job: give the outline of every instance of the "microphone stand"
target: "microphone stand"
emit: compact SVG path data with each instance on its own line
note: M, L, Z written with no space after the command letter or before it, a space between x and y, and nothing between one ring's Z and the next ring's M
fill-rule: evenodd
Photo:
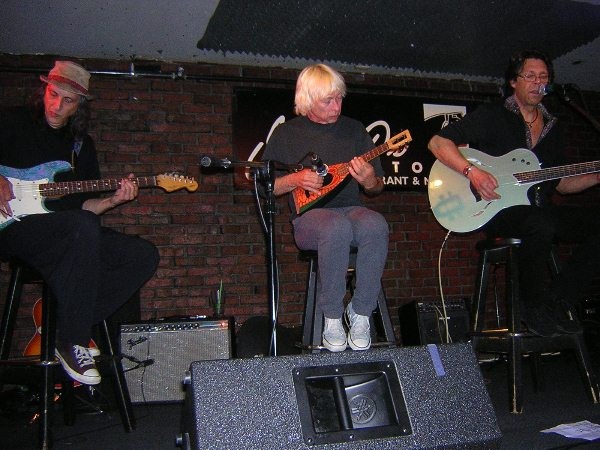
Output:
M254 169L255 176L263 185L265 190L266 228L265 233L266 233L268 273L270 317L272 327L271 332L271 340L269 350L269 356L277 356L277 310L279 303L279 290L277 272L277 266L275 242L275 228L276 202L274 193L275 175L275 170L285 170L290 171L297 170L301 170L302 165L289 165L279 162L271 160L267 160L263 162L241 161L231 161L227 159L222 161L227 165L223 167L236 166L251 168Z
M582 115L586 119L590 122L597 132L600 132L600 123L596 120L585 110L579 105L573 102L569 96L563 88L563 93L558 90L556 92L559 98L565 103L574 109Z
M271 160L267 160L262 167L255 170L255 175L258 180L262 182L265 189L265 195L266 225L267 258L268 270L269 296L271 326L271 340L269 348L269 356L277 356L277 313L279 302L279 290L277 272L277 266L275 242L275 229L274 225L276 212L276 202L274 193L275 175L275 162Z

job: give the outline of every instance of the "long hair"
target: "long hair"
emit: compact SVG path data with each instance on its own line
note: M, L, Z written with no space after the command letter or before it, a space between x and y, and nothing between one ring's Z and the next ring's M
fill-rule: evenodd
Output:
M78 107L74 115L69 118L67 125L72 136L76 139L82 139L86 136L88 132L91 115L89 100L80 94ZM32 110L35 119L41 123L45 122L44 107L44 97L47 85L45 82L31 96L28 102Z
M505 71L504 89L507 96L512 94L513 90L512 86L510 84L511 81L515 80L522 70L526 59L538 59L543 61L547 66L549 78L549 82L552 82L554 78L554 70L552 62L548 55L541 51L537 50L523 50L512 55Z
M298 115L305 116L312 107L314 102L324 98L333 93L339 93L343 98L346 94L346 86L343 77L336 71L332 68L324 64L316 64L304 68L299 75L296 85L295 98L295 105L294 112Z

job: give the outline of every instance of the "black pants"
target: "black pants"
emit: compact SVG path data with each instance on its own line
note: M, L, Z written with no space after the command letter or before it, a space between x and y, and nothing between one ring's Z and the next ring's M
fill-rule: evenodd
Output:
M140 237L126 235L100 226L100 217L88 211L74 210L27 216L0 231L0 257L5 258L17 257L39 271L51 289L57 303L57 340L87 346L93 325L106 318L124 303L147 281L153 276L159 261L158 251L154 245Z
M539 306L550 298L562 298L574 304L586 295L593 280L600 272L600 210L596 208L587 208L557 205L540 207L532 206L513 206L502 211L488 224L486 231L493 236L520 238L522 242L519 253L521 295L525 305L533 307ZM578 244L574 248L572 257L563 265L557 278L548 283L548 261L552 246L557 242Z

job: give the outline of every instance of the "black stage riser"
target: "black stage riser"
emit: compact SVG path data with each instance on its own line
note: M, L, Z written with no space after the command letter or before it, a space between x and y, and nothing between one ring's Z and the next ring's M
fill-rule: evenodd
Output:
M316 448L339 449L409 449L469 448L476 449L499 448L501 436L493 409L471 346L467 344L376 349L365 352L328 353L214 361L195 361L190 366L180 438L182 447L192 449L305 449ZM398 429L408 429L409 433L393 433L384 438L361 435L379 429L391 430L395 427L376 428L367 423L367 428L323 433L306 428L307 411L302 394L305 386L321 378L303 378L297 374L305 372L316 373L324 370L329 373L360 372L369 377L380 368L387 372L379 378L398 386L390 401L406 413ZM351 390L347 388L348 405L354 405ZM373 398L375 404L382 404L379 398ZM335 442L327 443L332 435Z

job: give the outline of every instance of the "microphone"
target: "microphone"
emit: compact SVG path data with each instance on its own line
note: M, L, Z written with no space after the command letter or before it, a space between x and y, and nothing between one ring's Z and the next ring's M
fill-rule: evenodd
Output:
M319 176L324 177L328 174L328 165L324 164L320 157L317 154L313 153L311 155L311 160L312 164L316 167L315 171Z
M542 95L546 95L562 91L563 92L570 88L577 87L572 84L564 84L552 83L550 84L540 84L538 90L538 94Z
M220 159L215 158L207 155L201 157L200 161L200 165L203 167L229 168L232 163L228 158Z

